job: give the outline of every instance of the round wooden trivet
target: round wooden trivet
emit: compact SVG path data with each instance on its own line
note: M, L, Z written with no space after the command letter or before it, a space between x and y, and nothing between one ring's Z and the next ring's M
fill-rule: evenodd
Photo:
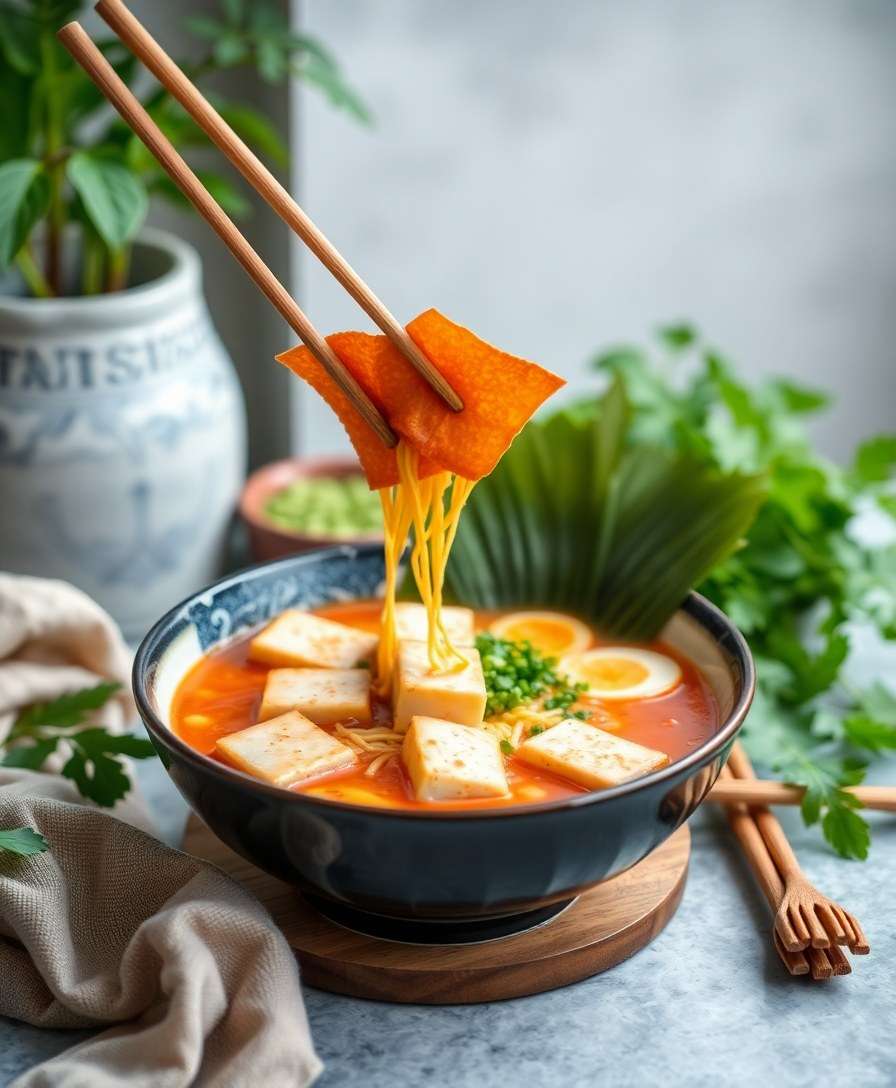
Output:
M223 844L192 814L184 836L183 849L220 867L263 902L298 957L305 983L324 990L375 1000L429 1004L467 1004L523 996L557 988L607 970L640 950L662 931L679 904L686 880L690 847L690 831L684 825L646 859L623 874L581 895L568 909L543 926L496 941L467 945L411 945L382 940L345 929L321 916L289 886L255 868Z

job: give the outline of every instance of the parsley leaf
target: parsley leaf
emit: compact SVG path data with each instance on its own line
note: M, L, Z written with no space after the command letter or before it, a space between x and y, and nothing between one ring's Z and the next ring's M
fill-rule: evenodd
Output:
M836 851L843 857L864 860L868 857L870 842L870 833L868 823L855 812L850 804L843 802L851 796L841 791L838 795L838 802L830 805L822 820L822 826L825 837Z
M659 331L659 336L663 343L671 350L680 350L691 346L696 338L696 333L691 325L684 323L662 327Z
M896 695L880 682L862 692L848 683L849 625L875 628L883 639L896 640L896 544L866 544L852 532L857 516L873 505L896 518L896 434L878 435L861 444L846 469L832 464L815 452L805 422L830 404L827 394L778 377L748 385L719 351L704 342L693 326L683 324L659 331L657 351L630 345L598 356L594 368L620 382L632 410L624 441L629 450L658 447L692 459L703 468L764 475L767 491L738 551L720 561L697 588L715 602L746 635L757 663L758 693L746 725L745 741L755 760L783 778L807 787L802 809L807 824L819 824L832 847L845 857L867 857L869 831L855 798L844 790L863 775L863 759L896 748ZM582 400L575 410L585 417L588 405ZM676 366L669 366L669 350L675 351Z
M33 770L40 770L46 760L58 747L61 737L52 737L42 740L37 740L31 745L20 745L11 749L3 756L2 765L9 767Z
M134 735L114 735L90 723L91 714L102 707L121 687L114 683L102 683L92 688L63 696L49 703L37 704L23 711L15 722L6 740L0 747L5 749L0 762L6 766L40 771L48 758L62 746L70 753L60 773L73 781L82 795L102 806L110 807L127 794L131 784L121 755L143 760L155 754L150 740Z
M859 446L856 452L852 468L852 478L854 483L859 486L870 483L879 483L888 481L896 468L896 435L881 435L870 439Z
M111 807L129 792L130 780L118 755L125 755L141 759L154 755L154 748L148 740L132 735L111 735L102 729L88 728L74 734L70 737L73 753L62 769L62 774L74 781L82 795L105 807Z
M845 739L857 747L867 749L872 752L879 752L889 749L896 749L896 726L876 719L865 714L851 714L844 718L843 723Z
M13 727L13 733L21 732L26 733L43 726L62 728L80 725L90 711L101 708L121 687L119 683L103 682L94 687L70 694L64 695L48 703L39 703L23 711Z
M30 828L19 828L10 830L0 830L0 853L6 852L21 856L30 856L45 852L48 848L48 844L42 835Z

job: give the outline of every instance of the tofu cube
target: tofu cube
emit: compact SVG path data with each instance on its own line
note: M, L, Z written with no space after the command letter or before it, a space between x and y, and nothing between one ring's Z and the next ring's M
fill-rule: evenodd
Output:
M377 635L299 610L291 610L281 614L251 640L249 654L250 660L273 666L304 666L330 668L352 668L363 660L369 660L375 651L378 641Z
M441 801L505 796L509 792L503 760L497 739L484 729L419 715L413 717L402 745L402 759L419 801Z
M515 753L516 757L531 765L542 768L567 778L589 789L599 789L617 785L656 770L670 762L667 755L632 742L575 718L569 718L520 744Z
M350 766L357 760L353 750L324 731L297 711L291 711L270 720L220 738L215 749L236 767L264 781L277 786L288 787L300 781Z
M399 732L405 732L415 715L438 718L464 725L477 725L483 720L487 696L480 658L477 649L465 646L461 652L468 661L462 668L437 673L431 670L426 641L403 640L398 643L397 666L393 690L394 728Z
M421 603L400 602L395 605L396 638L400 640L407 639L421 641L428 641L428 616L425 608ZM455 646L472 646L474 642L474 618L472 609L462 607L446 606L441 609L442 621L450 642Z
M282 668L269 670L259 714L261 722L295 709L319 726L352 720L366 721L370 719L370 672L366 669L353 669Z

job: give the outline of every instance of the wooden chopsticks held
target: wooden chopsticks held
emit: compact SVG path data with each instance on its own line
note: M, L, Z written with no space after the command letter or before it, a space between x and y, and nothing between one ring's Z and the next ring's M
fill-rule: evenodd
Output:
M249 275L350 399L387 448L397 445L396 436L362 388L337 357L330 346L204 186L78 23L70 22L57 33L59 40L147 147L188 199L222 239Z
M300 238L430 385L453 410L459 411L464 407L460 397L417 346L403 327L313 222L285 188L206 99L121 0L99 0L95 9L121 40L146 66L158 80L180 103L215 144L266 202Z

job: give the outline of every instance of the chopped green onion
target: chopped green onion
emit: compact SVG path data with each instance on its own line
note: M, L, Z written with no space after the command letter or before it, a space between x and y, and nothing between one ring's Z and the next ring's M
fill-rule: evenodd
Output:
M543 656L528 640L518 642L502 639L487 632L476 635L476 645L481 657L487 693L486 717L511 710L522 704L544 696L544 708L548 710L566 710L577 701L580 693L587 689L587 684L572 683L568 677L556 671L557 659Z

